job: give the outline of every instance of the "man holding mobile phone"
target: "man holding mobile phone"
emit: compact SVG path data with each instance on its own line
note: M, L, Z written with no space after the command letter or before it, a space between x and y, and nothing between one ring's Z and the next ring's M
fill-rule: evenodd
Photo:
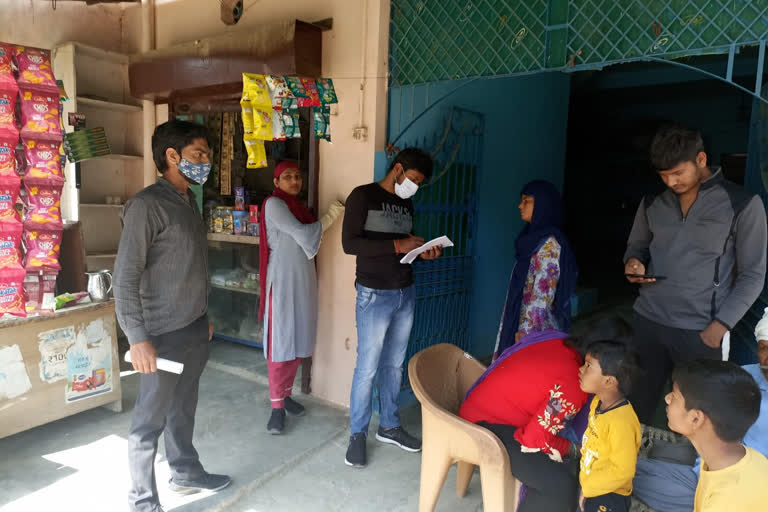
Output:
M684 126L673 124L662 127L653 138L650 151L651 161L667 188L664 192L644 198L637 212L624 257L625 273L629 282L642 285L634 307L634 343L646 372L644 385L637 387L630 399L641 422L647 424L660 402L665 384L675 364L696 359L722 359L721 345L724 335L735 326L761 293L765 282L767 235L765 208L760 198L725 180L721 169L710 170L701 134Z

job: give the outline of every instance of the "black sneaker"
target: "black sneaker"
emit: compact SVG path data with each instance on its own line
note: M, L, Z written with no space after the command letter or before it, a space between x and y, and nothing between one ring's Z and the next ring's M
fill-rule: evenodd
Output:
M271 434L275 435L279 435L283 433L285 426L285 422L286 412L284 408L277 409L273 408L267 427L267 431Z
M169 483L170 490L178 494L184 495L194 494L203 491L210 491L215 492L225 488L231 484L231 478L226 475L221 475L205 473L202 477L194 480L186 480L174 481L172 477Z
M387 429L380 427L377 432L376 439L381 442L395 445L406 451L414 453L421 451L421 441L408 434L402 427Z
M367 462L366 444L367 436L363 433L356 433L351 436L349 445L344 462L349 466L361 468L366 466Z
M285 410L289 415L299 417L305 415L305 407L291 398L292 397L286 397L284 400L284 406Z

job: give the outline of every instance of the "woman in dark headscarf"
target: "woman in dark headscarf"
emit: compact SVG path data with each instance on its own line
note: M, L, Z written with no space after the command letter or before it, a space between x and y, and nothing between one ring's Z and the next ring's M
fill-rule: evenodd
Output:
M552 329L568 332L570 325L570 300L575 290L578 271L575 259L567 239L562 230L562 200L555 186L547 181L537 180L529 183L523 188L519 208L522 218L527 224L516 240L516 263L510 279L494 356L495 358L527 334Z

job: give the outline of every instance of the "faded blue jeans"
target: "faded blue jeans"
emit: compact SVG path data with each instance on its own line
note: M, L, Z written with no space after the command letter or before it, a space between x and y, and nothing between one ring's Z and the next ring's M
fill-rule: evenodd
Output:
M351 434L363 433L367 435L372 412L372 394L374 382L377 374L381 409L380 426L386 428L400 427L399 408L398 404L403 372L402 368L413 323L416 294L414 285L404 289L388 290L377 290L368 288L357 284L356 316L358 337L357 362L354 373L350 403L350 414Z

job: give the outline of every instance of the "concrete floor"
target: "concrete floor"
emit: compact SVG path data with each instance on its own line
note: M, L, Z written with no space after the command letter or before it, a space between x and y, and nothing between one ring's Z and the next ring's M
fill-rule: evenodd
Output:
M195 443L207 471L230 474L234 480L232 486L214 495L201 494L180 498L167 490L169 470L161 449L156 466L159 491L164 509L185 512L220 511L262 512L285 511L417 511L419 489L420 455L407 453L390 445L383 445L370 438L368 445L369 466L364 469L351 469L344 464L348 435L348 413L307 396L294 394L307 408L307 416L289 421L284 436L271 436L265 430L269 414L266 366L261 350L221 341L214 341L209 364L202 378L195 437ZM126 436L138 387L138 375L123 376L124 412L117 414L98 408L0 440L0 512L36 512L46 510L61 512L92 510L115 512L127 511L126 496L128 484ZM475 475L465 499L458 499L455 494L455 469L451 470L437 508L441 512L482 511L479 475ZM420 435L420 411L416 404L403 410L403 424L412 434ZM377 417L370 430L375 433Z

